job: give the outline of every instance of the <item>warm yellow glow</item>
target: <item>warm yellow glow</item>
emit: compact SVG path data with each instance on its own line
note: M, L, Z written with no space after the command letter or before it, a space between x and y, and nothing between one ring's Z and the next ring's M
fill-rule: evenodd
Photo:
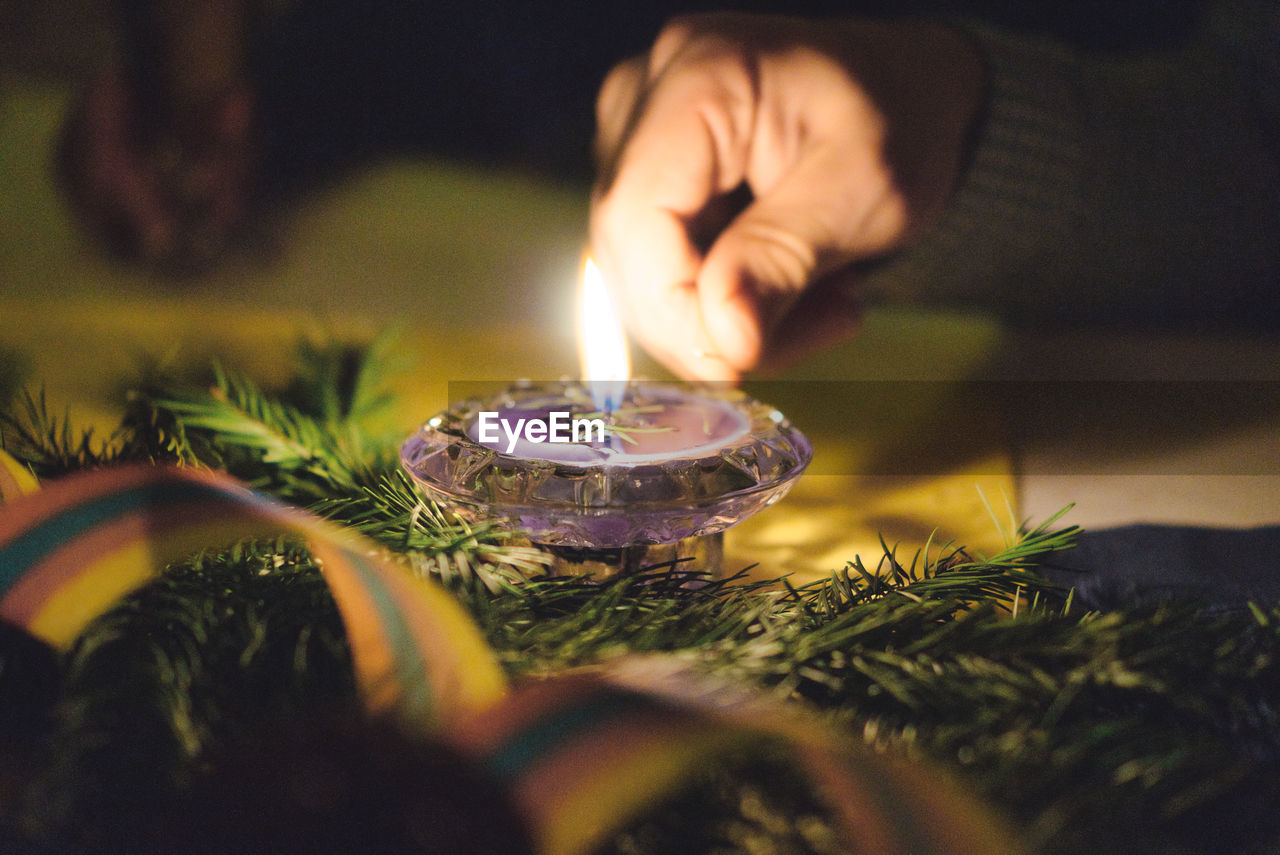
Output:
M620 404L630 375L630 365L625 334L600 273L593 261L588 256L584 265L579 305L578 330L579 349L583 375L597 407L603 411L610 411Z

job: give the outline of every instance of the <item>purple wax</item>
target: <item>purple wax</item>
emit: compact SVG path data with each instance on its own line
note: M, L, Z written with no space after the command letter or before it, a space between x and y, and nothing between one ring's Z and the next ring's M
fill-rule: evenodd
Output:
M536 400L476 413L467 427L467 435L478 444L513 457L583 465L636 465L674 459L714 456L729 443L745 435L750 427L746 415L729 403L671 387L641 385L620 408L608 415L575 411L562 399L546 402Z

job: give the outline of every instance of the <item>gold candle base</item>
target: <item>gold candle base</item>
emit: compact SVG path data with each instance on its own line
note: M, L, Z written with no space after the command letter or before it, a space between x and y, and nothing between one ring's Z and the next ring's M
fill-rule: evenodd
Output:
M602 580L643 571L674 569L678 571L716 576L720 573L723 556L723 532L709 535L690 537L671 543L650 545L640 544L616 548L584 548L534 544L553 558L549 574L560 576L587 576Z

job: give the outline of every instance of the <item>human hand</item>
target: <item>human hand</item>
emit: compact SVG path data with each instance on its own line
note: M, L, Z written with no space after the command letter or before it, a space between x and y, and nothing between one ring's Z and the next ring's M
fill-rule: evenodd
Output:
M118 70L108 70L92 82L64 128L59 160L62 182L77 213L88 230L124 256L173 270L199 269L214 260L245 216L255 160L251 137L253 99L246 87L235 87L218 96L188 104L153 105Z
M907 244L937 221L957 178L985 86L981 59L963 37L937 25L714 14L677 19L666 26L648 54L615 67L604 83L597 102L599 177L591 216L592 254L618 295L632 332L651 353L682 377L736 381L745 370L780 364L849 334L857 327L856 263L877 258Z

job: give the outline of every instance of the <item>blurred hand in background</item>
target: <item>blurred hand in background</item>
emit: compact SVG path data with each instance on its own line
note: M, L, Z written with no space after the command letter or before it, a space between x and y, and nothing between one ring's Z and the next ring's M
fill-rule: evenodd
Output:
M175 271L200 269L212 262L244 219L254 173L255 149L252 139L253 95L245 88L238 88L194 102L154 109L126 74L112 68L93 79L64 129L59 167L63 184L84 226L120 255Z

